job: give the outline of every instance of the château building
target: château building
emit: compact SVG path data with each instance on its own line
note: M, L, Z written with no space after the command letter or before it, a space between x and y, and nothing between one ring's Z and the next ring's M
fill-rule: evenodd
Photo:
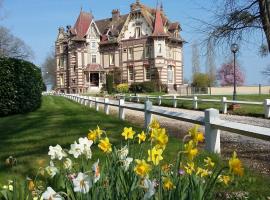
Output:
M130 84L139 82L160 80L162 84L166 84L170 91L178 89L183 83L183 40L180 35L181 28L179 23L170 21L163 10L163 6L156 8L151 8L143 4L138 0L130 6L130 13L121 16L119 9L113 10L109 18L99 20L95 20L92 14L81 10L74 27L68 26L65 28L60 27L55 45L57 85L57 91L65 93L73 93L96 92L100 90L106 79L106 73L108 73L116 68L121 71L121 82Z

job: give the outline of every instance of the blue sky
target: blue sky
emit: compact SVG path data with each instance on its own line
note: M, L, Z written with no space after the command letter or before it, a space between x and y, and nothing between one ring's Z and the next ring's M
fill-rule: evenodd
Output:
M40 66L47 55L53 47L57 35L57 31L59 26L73 25L82 7L84 11L91 11L96 19L106 18L110 16L112 9L118 8L124 14L128 13L130 8L130 4L136 0L48 0L4 0L4 10L6 17L0 23L10 29L13 34L21 38L31 47L35 54L34 63ZM188 42L184 48L184 77L190 80L191 74L191 46L193 41L202 41L201 34L198 34L194 27L198 28L198 25L193 18L198 18L206 20L209 18L207 11L200 8L205 7L210 8L212 5L210 0L201 1L179 0L163 0L164 9L168 17L173 21L180 21L182 28L182 37ZM270 56L262 59L258 54L258 47L253 45L254 41L260 41L261 35L257 34L256 38L250 38L249 45L241 46L240 52L238 58L242 68L246 72L246 85L267 84L267 81L261 72L266 65L270 64ZM230 49L226 52L219 53L216 59L217 68L230 57ZM154 0L141 0L141 2L150 6L155 7L158 1ZM200 57L201 69L203 72L205 68L205 61L204 52L200 52L202 56ZM197 2L203 2L203 5Z

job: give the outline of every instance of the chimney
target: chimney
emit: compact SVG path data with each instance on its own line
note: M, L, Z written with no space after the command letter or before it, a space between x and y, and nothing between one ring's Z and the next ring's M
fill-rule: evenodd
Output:
M112 9L112 21L118 21L120 18L120 11L118 9L114 9L113 11Z

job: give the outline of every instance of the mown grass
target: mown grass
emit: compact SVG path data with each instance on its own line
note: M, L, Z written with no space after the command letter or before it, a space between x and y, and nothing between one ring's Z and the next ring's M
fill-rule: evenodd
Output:
M139 126L135 126L128 122L119 120L114 116L107 116L100 112L99 113L89 108L80 105L60 97L47 96L43 98L43 103L41 108L34 112L23 115L17 115L0 118L0 185L10 179L16 178L21 180L28 176L33 178L36 174L39 167L45 167L48 163L48 158L47 154L49 146L59 144L65 148L69 148L69 145L80 137L85 137L90 129L94 129L97 125L106 130L114 146L115 145L120 146L122 141L121 136L122 129L127 126L132 126L137 132L142 130ZM224 188L219 188L219 190L234 191L247 191L255 197L260 195L265 196L270 195L270 190L268 186L270 185L270 178L262 176L247 169L244 177L240 179L238 185L234 185ZM181 142L179 138L170 137L168 145L166 149L163 162L174 162ZM17 165L11 168L5 165L5 159L9 156L14 156L17 160ZM99 158L103 159L104 155L95 147L93 147L93 160ZM198 157L197 162L202 163L204 158L209 154L202 152L202 156ZM217 163L223 163L222 159L216 155L213 155Z
M229 110L228 112L235 115L250 116L264 118L264 106L262 105L245 105L241 104L239 109L233 111ZM243 101L264 102L265 99L270 99L270 95L265 94L263 95L238 95L236 100ZM217 102L200 102L199 100L198 105L198 110L204 110L209 108L213 108L218 109L221 113L222 109L222 105L221 102L215 103ZM193 105L192 101L180 100L177 101L177 106L178 108L189 109L193 109ZM207 95L198 96L198 99L217 99L221 100L222 97L227 97L228 100L232 100L232 96L230 95L211 95L213 96ZM173 107L173 100L162 99L162 103L161 106L169 107ZM151 99L154 105L157 105L157 100L155 99ZM187 97L180 97L183 98L191 98L194 96L189 96ZM145 100L141 100L142 103ZM231 104L228 104L228 108L229 106ZM129 100L129 98L126 99Z

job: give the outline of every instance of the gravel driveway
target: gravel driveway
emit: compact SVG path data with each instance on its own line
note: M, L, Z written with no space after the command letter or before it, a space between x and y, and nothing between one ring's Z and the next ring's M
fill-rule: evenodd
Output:
M221 153L224 158L227 159L231 156L232 152L234 151L238 152L238 156L242 159L245 165L261 173L266 174L270 176L270 142L239 135L233 133L222 131L221 134ZM182 138L187 132L194 124L189 123L154 115L155 118L157 118L161 125L161 126L166 128L170 135L173 135ZM225 120L247 124L266 127L270 128L270 120L266 119L243 116L239 116L226 114L220 114L220 118ZM144 113L139 111L135 111L126 109L125 114L126 120L143 127L144 121ZM204 116L204 112L200 111L182 109L178 108L173 108L158 106L153 106L164 110L185 113L196 116ZM118 108L116 107L110 106L110 114L118 115ZM137 104L135 103L125 102L128 104ZM109 100L112 102L117 102L114 100ZM200 128L204 131L204 126ZM99 109L102 110L103 106Z

